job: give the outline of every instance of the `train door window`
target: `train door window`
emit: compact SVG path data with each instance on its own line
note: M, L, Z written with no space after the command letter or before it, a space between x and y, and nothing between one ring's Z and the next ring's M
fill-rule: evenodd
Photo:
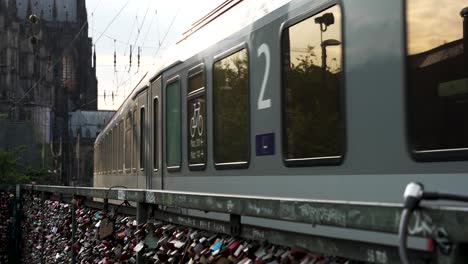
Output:
M113 158L112 153L112 148L113 142L112 137L112 133L109 133L108 138L108 169L108 173L111 173L112 169L112 161Z
M133 126L133 130L132 134L133 138L133 145L132 143L133 149L133 156L132 167L134 172L136 172L136 168L137 152L138 140L137 142L138 137L137 126L137 113L136 108L133 112L132 116Z
M95 146L93 150L94 155L93 158L93 164L95 164L95 165L93 173L95 174L98 170L98 146Z
M214 63L213 86L214 97L213 101L214 117L214 159L216 168L220 169L235 168L244 168L248 165L249 155L249 109L248 66L248 58L246 49L242 49Z
M159 169L158 144L158 130L159 126L158 109L159 105L158 102L158 98L154 98L153 103L153 153L153 170L157 171Z
M188 103L187 105L188 109L187 113L188 131L188 161L190 170L203 170L206 165L206 152L207 148L206 125L206 104L205 81L204 79L203 64L189 71L190 72L188 80Z
M283 129L283 152L286 166L292 166L331 165L340 163L344 154L344 118L342 100L342 28L340 7L335 5L311 17L290 24L282 33L282 77Z
M110 155L108 155L110 152L109 153L109 148L108 135L106 135L104 141L105 147L105 151L107 154L107 155L106 154L104 158L105 164L105 173L108 173L109 169L108 170L109 166L109 160L108 160Z
M102 158L101 153L101 143L100 143L97 148L97 158L96 156L97 160L97 172L100 173L101 171L101 156Z
M414 157L419 161L468 160L468 2L457 0L406 0L406 63L409 142Z
M125 162L124 167L127 173L130 169L131 171L131 152L132 144L131 146L132 137L131 133L132 129L131 118L131 113L129 112L126 117L125 122Z
M113 130L113 139L114 145L113 143L114 148L113 157L113 170L116 171L117 171L118 167L118 154L119 150L118 133L118 126L116 125Z
M101 157L104 157L102 158L104 163L103 170L104 173L107 173L108 169L108 159L107 161L108 155L106 155ZM107 135L106 135L103 140L103 149L105 153L109 153L108 150L108 148Z
M119 124L119 157L118 161L119 171L121 171L123 170L124 146L124 123L122 120Z
M167 169L175 171L179 170L181 165L181 99L180 84L178 79L172 80L174 81L169 81L166 87L166 151Z
M140 110L140 147L139 145L140 150L139 163L140 170L144 170L145 162L145 109L143 106Z
M109 165L109 172L112 173L114 169L114 150L115 152L114 145L114 141L113 130L111 130L109 136L110 149Z
M109 134L109 173L112 173L113 167L113 144L113 136L112 129Z

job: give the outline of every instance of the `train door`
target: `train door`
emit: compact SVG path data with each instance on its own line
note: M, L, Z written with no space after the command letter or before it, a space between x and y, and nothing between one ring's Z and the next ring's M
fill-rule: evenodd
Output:
M150 167L148 175L152 176L148 180L148 188L153 189L163 189L162 164L162 108L163 110L162 101L162 96L161 92L162 82L161 76L155 80L155 81L151 83L149 104L151 107L151 114L149 117L149 125L148 130L150 134L151 142L150 147L150 153L149 157L151 157L149 161Z
M138 129L137 127L138 135L138 140L137 153L138 160L136 165L137 169L138 184L138 188L144 189L148 187L147 179L148 171L148 156L149 158L148 144L149 140L148 139L148 107L147 100L148 94L147 89L138 95L137 100L137 119Z

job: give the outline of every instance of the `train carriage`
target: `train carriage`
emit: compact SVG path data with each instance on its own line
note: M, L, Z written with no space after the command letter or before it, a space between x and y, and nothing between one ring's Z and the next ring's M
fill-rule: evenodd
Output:
M193 26L184 36L153 75L148 75L128 98L96 140L94 186L101 187L123 185L129 188L139 188L231 194L378 202L400 202L403 189L408 182L420 181L428 188L454 193L466 193L468 164L468 33L467 2L462 0L416 0L268 1L264 3L257 1L228 0Z

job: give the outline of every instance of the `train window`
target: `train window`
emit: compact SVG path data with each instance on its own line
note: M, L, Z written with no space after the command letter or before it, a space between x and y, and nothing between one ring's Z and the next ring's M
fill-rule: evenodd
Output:
M110 155L105 155L104 157L105 167L105 173L108 173L109 169L108 170L109 166L109 162L108 160ZM107 136L106 134L104 141L105 147L105 152L108 154L109 152L110 154L109 149L108 134Z
M113 160L112 162L113 157L112 152L113 154L112 146L113 148L112 132L113 131L111 131L108 136L108 151L109 155L107 155L108 157L108 173L110 174L112 170L112 166Z
M94 155L93 158L93 164L95 164L94 171L93 173L96 173L98 170L98 146L95 146L93 150Z
M189 77L189 83L188 92L191 93L204 88L204 77L202 73L201 71L199 74L195 74Z
M115 154L114 156L115 151L114 136L113 130L111 130L109 136L110 149L109 171L110 172L112 173L114 169L114 160Z
M140 110L140 149L139 164L140 170L144 170L145 163L145 109L143 106Z
M406 27L407 41L406 45L407 59L406 63L408 107L408 123L410 147L416 159L420 161L468 159L468 5L467 1L441 0L407 0L406 5Z
M179 170L181 162L181 95L179 81L177 80L169 83L166 87L166 152L167 166L168 170Z
M136 109L135 109L132 114L133 128L132 137L133 135L133 145L132 143L133 149L133 156L132 167L134 172L136 172L136 168L137 150L137 135L138 137L137 130L137 113Z
M153 103L153 170L157 171L159 168L158 160L159 162L158 153L158 120L159 122L158 113L158 98L154 98Z
M119 124L119 151L118 166L118 170L121 171L123 170L123 166L124 150L124 123L122 120Z
M187 105L188 109L187 113L188 131L188 161L190 170L203 170L206 165L206 151L207 147L206 128L206 101L203 70L200 70L200 65L189 75L188 84L188 103Z
M119 144L118 139L119 141L118 132L118 126L116 125L113 130L113 138L114 142L113 147L114 145L113 160L113 170L116 171L117 171L118 167Z
M129 112L126 117L125 122L125 148L124 167L127 172L131 167L131 150L132 146L131 145L132 137L131 133L132 129L131 118L131 113Z
M339 6L333 6L313 16L292 25L285 29L282 34L282 66L283 138L283 149L286 166L330 165L339 163L344 155L344 124L342 107L342 35L341 12Z
M237 168L246 167L249 159L249 119L248 62L247 50L243 49L214 63L213 86L214 97L213 101L214 113L214 160L216 168Z
M106 147L106 152L107 154L105 158L106 160L106 173L109 173L109 158L112 156L108 154L112 152L109 152L110 148L109 143L109 134L107 134L106 137L105 141Z
M106 159L107 155L104 155L107 153L106 150L107 147L105 137L102 142L101 151L101 171L102 173L106 173L107 171L107 167L106 169L107 163Z

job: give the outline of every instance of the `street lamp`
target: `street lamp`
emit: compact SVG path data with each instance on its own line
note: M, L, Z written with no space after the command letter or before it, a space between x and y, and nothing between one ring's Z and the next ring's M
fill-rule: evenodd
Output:
M316 24L320 24L320 26L321 32L325 32L327 29L327 27L333 24L334 24L334 17L333 13L326 13L319 17L316 17L314 20Z
M341 44L341 42L335 39L328 39L321 42L322 56L322 67L325 73L327 67L326 62L327 52L326 47L331 46L337 46Z

